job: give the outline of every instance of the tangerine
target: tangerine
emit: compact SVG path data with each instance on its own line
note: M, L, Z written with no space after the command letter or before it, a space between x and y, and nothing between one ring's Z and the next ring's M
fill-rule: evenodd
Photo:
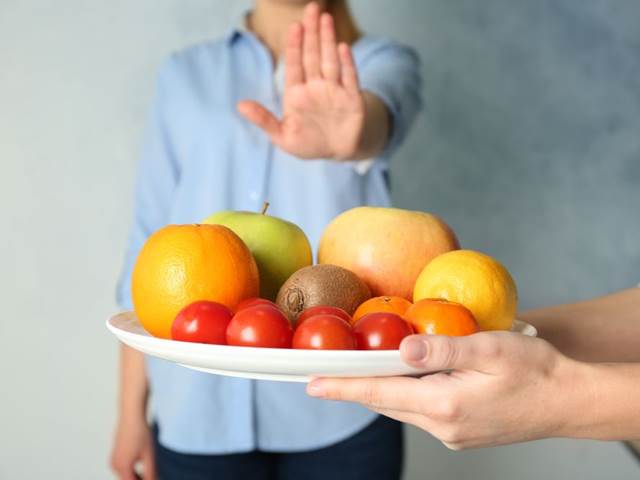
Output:
M377 296L379 297L374 297L364 302L358 307L353 315L351 323L353 326L362 317L370 313L386 312L390 313L394 313L402 317L412 304L411 302L402 297L396 296Z
M479 331L479 326L470 310L460 304L441 299L424 299L417 302L410 307L405 314L405 319L412 324L417 333L453 336L463 336L472 334Z

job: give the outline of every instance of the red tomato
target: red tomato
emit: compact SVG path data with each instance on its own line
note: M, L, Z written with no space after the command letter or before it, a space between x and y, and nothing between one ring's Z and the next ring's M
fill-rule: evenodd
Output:
M226 330L234 314L224 305L215 302L207 301L196 301L181 310L176 317L172 324L171 331L171 339L180 341L215 344L226 344Z
M344 310L338 307L330 306L316 306L307 309L302 312L298 317L296 321L296 327L300 326L302 322L314 316L321 314L334 315L344 320L350 325L352 320L350 315Z
M393 350L398 349L403 338L414 333L410 324L397 314L390 312L376 312L365 315L357 322L353 328L359 350Z
M238 312L246 308L258 305L268 305L278 309L280 308L273 302L267 299L252 297L253 298L248 298L242 301L236 306L235 311Z
M290 348L293 334L293 330L289 321L283 313L269 305L261 304L240 310L233 317L227 329L226 336L228 345L272 348Z
M307 318L303 324L299 325L295 332L293 339L293 348L300 349L341 350L352 350L356 348L356 342L355 337L348 323L344 320L334 315L322 314Z

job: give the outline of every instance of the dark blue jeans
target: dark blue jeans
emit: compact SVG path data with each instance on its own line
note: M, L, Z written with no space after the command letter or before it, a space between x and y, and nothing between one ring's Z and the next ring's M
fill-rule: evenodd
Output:
M159 444L157 428L154 428L156 461L159 480L240 480L244 479L263 480L399 480L402 472L403 454L403 434L401 424L385 417L381 416L362 431L343 441L325 448L303 452L291 453L272 453L257 451L248 453L224 455L199 455L179 453L168 449Z

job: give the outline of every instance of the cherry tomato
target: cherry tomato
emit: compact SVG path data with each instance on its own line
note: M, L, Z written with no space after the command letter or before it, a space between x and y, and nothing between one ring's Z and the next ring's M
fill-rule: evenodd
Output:
M353 329L357 342L358 348L362 350L393 350L398 349L403 338L414 333L410 324L397 314L389 312L377 312L365 315L356 323Z
M180 341L215 344L226 344L226 330L233 316L233 314L229 308L219 303L208 301L196 301L181 310L176 317L172 324L171 331L171 339Z
M301 323L310 318L317 315L322 314L334 315L345 320L349 324L351 324L352 319L350 315L344 310L338 307L330 306L317 306L306 309L297 317L296 324L297 327L301 325Z
M235 312L238 312L242 310L253 306L260 305L268 305L278 309L280 308L273 302L267 299L252 297L253 298L248 298L241 301L235 308Z
M348 323L341 318L334 315L320 314L306 319L303 324L299 325L295 332L293 339L293 348L300 349L341 350L352 350L356 348L356 342L355 337Z
M269 305L260 304L240 310L233 317L227 329L226 336L228 345L270 348L291 348L293 330L289 321L281 311Z

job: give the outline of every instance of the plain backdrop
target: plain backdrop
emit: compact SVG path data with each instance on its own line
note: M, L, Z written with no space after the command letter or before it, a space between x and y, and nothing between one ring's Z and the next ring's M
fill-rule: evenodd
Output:
M132 182L143 123L158 63L172 50L222 34L249 3L229 0L0 0L0 213L1 217L0 282L0 479L110 479L107 462L115 413L117 344L104 328L104 320L115 310L114 291L131 214ZM454 227L464 245L497 256L512 271L520 287L522 307L580 299L631 286L640 281L640 87L640 2L633 0L430 0L357 0L352 5L364 30L398 38L416 47L422 57L426 109L407 144L393 162L393 192L396 205L439 213ZM638 464L620 443L555 440L454 454L425 434L409 430L406 479L567 479L623 479L638 476Z

